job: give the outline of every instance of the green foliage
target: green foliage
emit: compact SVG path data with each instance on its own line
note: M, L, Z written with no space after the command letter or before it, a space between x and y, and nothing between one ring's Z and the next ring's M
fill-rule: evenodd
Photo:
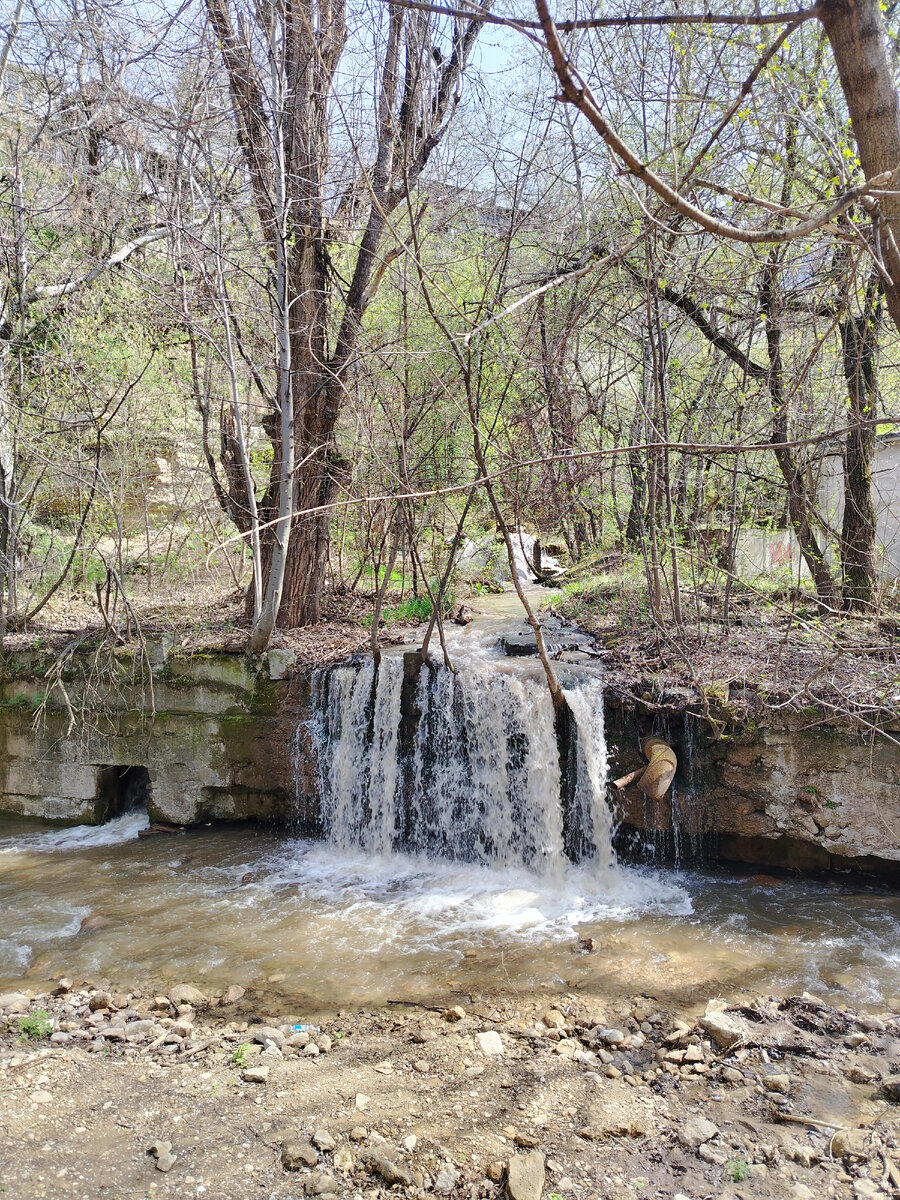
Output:
M30 1014L19 1019L18 1024L21 1040L36 1040L49 1038L53 1031L53 1024L47 1011L39 1009Z
M232 1054L230 1060L233 1065L240 1068L247 1066L248 1062L248 1054L251 1044L248 1042L242 1042L236 1048Z
M741 1182L747 1177L748 1171L748 1162L740 1160L730 1160L726 1165L726 1169L733 1182Z

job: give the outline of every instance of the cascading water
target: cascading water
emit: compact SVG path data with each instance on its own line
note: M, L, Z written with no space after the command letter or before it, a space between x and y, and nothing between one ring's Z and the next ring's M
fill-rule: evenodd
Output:
M605 797L606 751L603 730L602 684L594 675L570 673L564 684L572 729L567 780L561 776L559 723L546 684L529 669L501 669L497 661L468 660L457 671L421 663L415 655L385 655L378 666L372 660L319 673L315 690L320 716L316 739L320 796L326 835L335 846L384 855L396 850L501 867L524 867L543 875L562 869L570 858L592 858L600 869L612 867L611 816Z

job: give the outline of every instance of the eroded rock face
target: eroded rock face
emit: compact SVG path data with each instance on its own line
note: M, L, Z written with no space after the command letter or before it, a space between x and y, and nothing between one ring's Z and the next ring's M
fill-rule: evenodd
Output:
M827 730L808 730L788 725L759 729L719 744L710 740L693 747L692 761L673 732L672 743L682 761L670 795L650 806L635 788L625 789L620 798L620 815L626 827L662 834L673 829L673 810L682 835L714 835L715 854L721 859L805 870L823 870L853 867L900 879L900 747L883 738L873 745L850 733ZM629 745L629 733L619 714L607 727L616 772L639 764Z

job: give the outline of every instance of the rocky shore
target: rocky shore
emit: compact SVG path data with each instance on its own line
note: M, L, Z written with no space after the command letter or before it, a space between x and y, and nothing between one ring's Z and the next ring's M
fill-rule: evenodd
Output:
M504 995L447 1008L398 1005L382 1010L309 1015L280 1011L277 1002L235 987L213 996L185 983L160 996L60 979L51 992L19 991L0 996L0 1193L10 1200L63 1196L102 1198L182 1196L278 1200L301 1195L376 1200L384 1197L531 1200L613 1200L630 1195L675 1200L799 1200L896 1196L900 1191L900 1015L855 1013L808 995L735 1006L713 999L700 1014L663 1011L649 995L624 1003L570 994Z

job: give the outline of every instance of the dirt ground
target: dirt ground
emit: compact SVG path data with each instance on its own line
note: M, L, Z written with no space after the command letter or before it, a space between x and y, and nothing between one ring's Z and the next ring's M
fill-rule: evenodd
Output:
M661 1011L649 995L613 1004L584 995L505 995L444 1010L405 1005L377 1011L296 1014L259 994L204 995L185 985L164 996L121 994L63 980L54 994L15 993L0 997L0 1191L5 1200L195 1197L280 1200L307 1195L424 1200L429 1194L463 1200L609 1200L637 1196L673 1200L797 1200L897 1196L900 1179L900 1016L857 1015L808 997L778 1003L767 999L723 1014L723 1001L712 1003L709 1016Z

